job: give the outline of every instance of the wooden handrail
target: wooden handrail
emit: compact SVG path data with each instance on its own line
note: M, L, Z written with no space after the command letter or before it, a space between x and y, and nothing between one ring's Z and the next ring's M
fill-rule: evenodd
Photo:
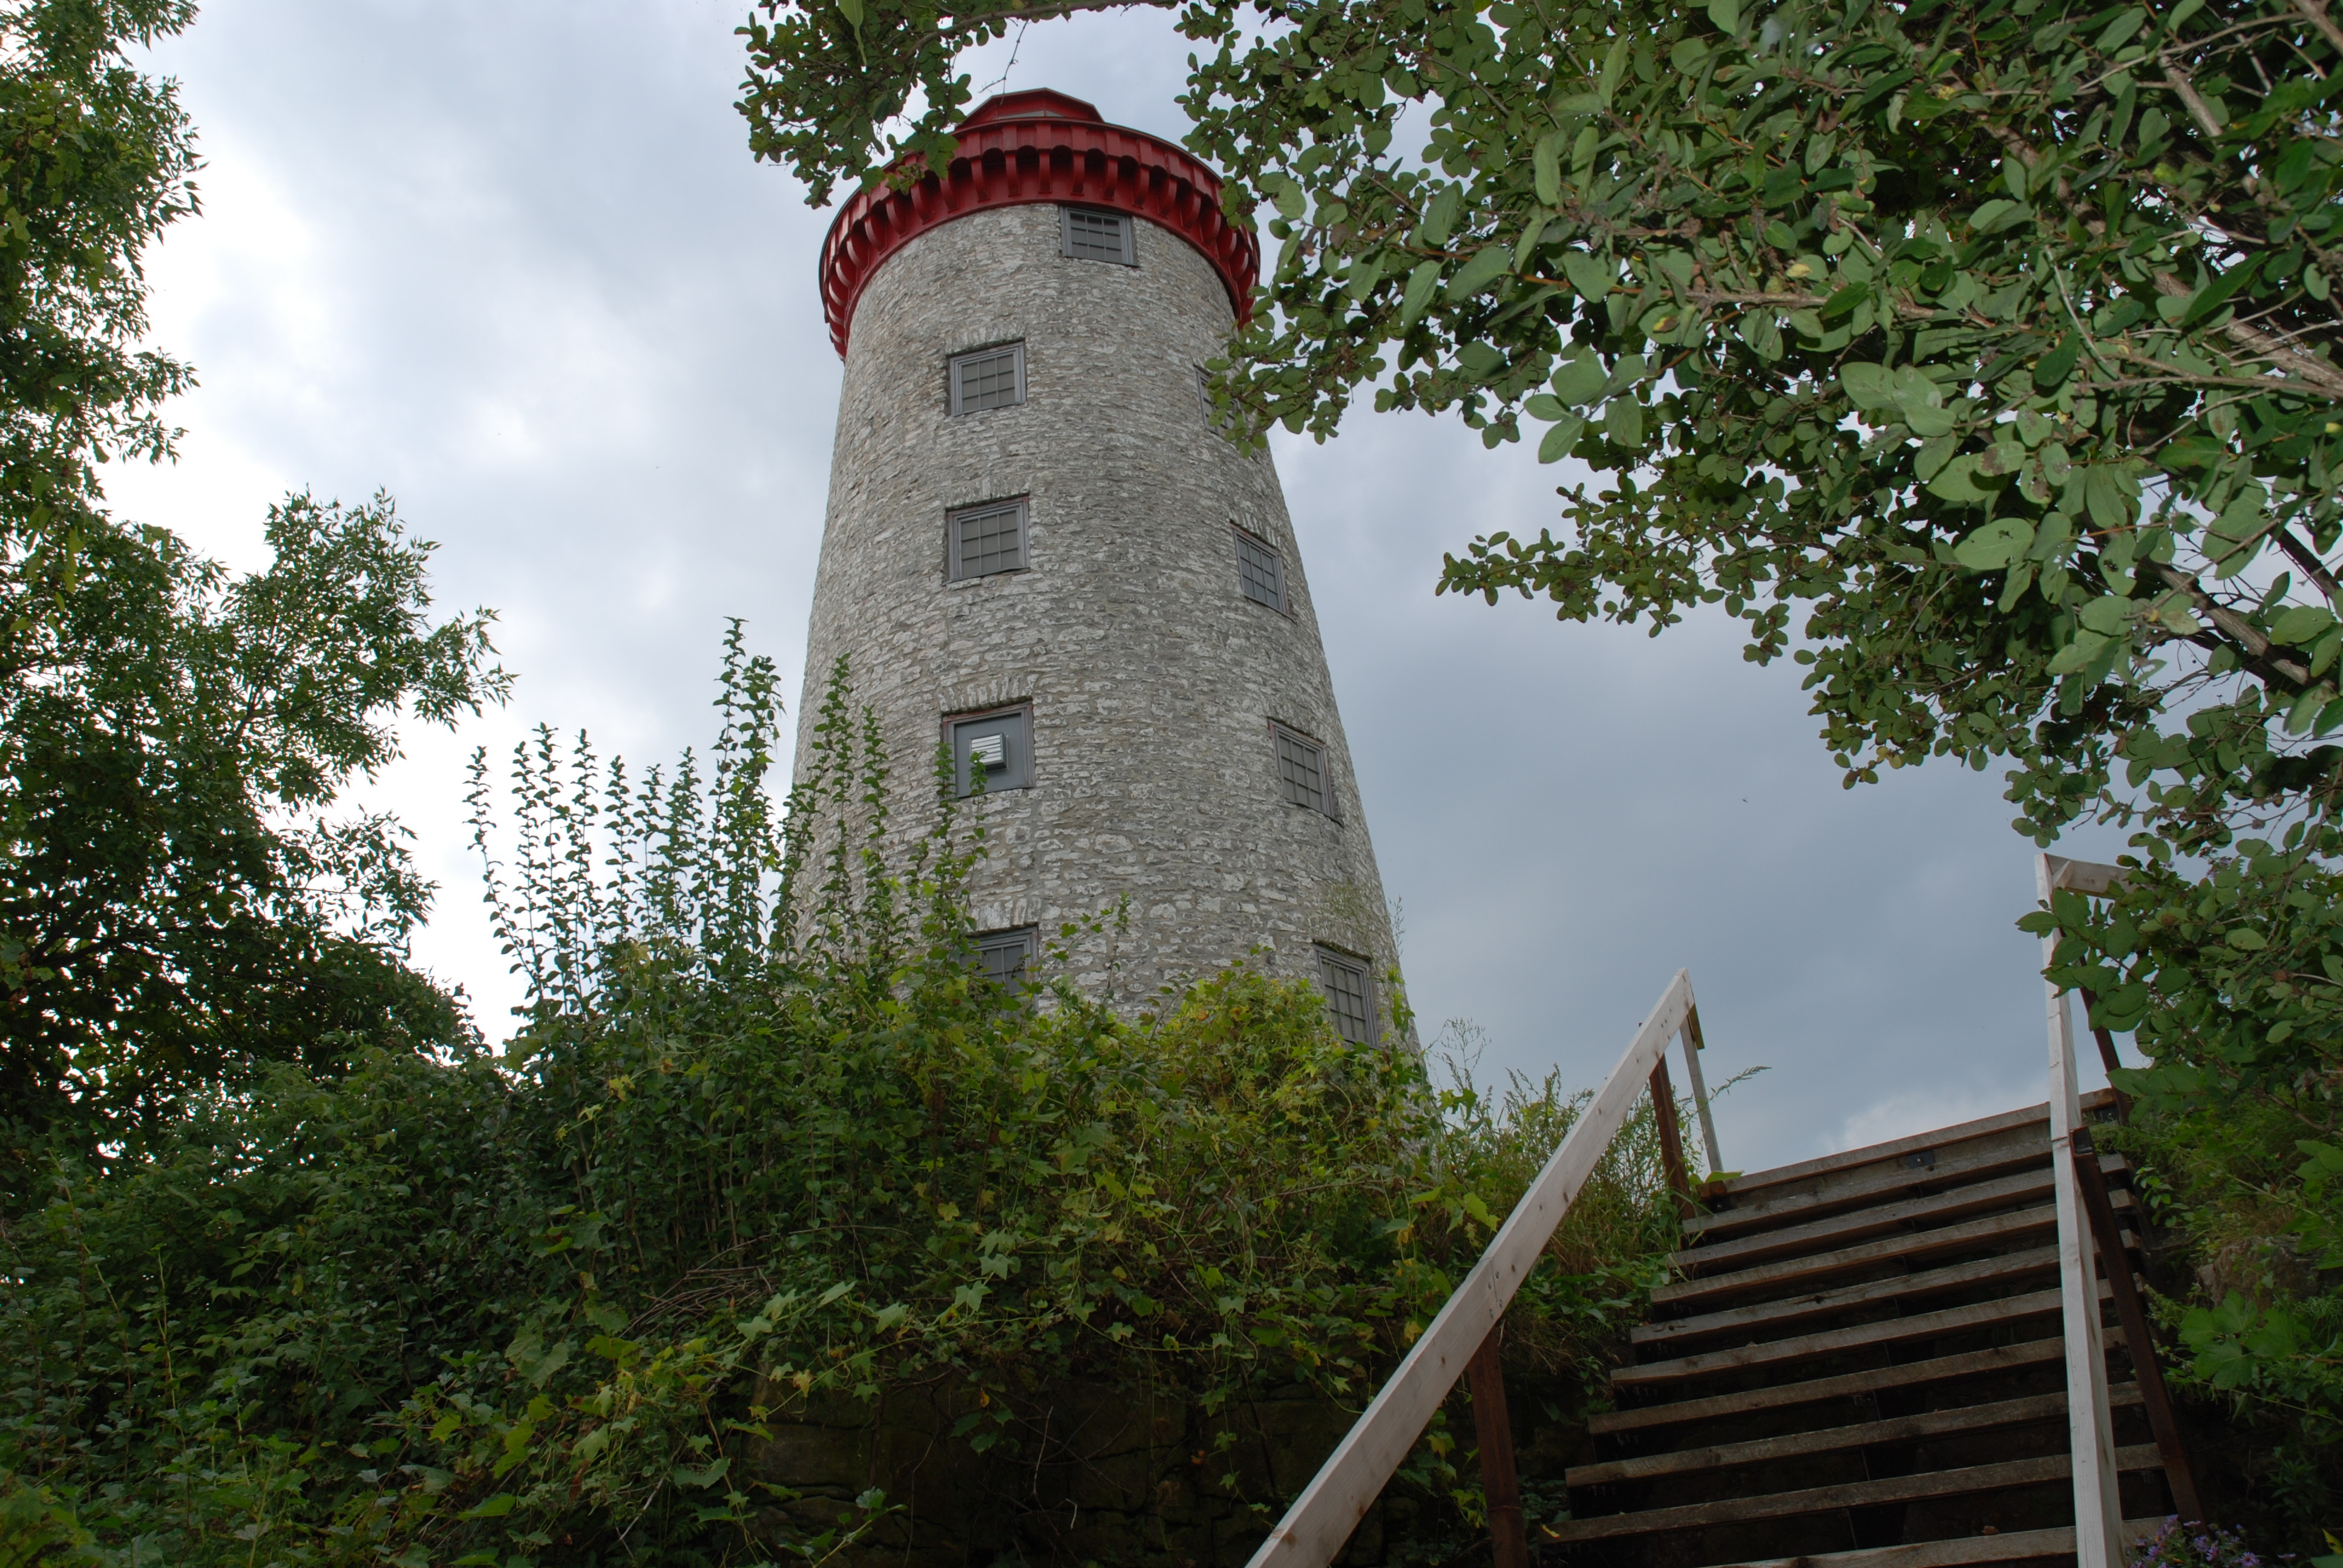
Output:
M2183 1431L2157 1361L2149 1326L2097 1151L2087 1131L2078 1131L2073 1141L2077 1181L2124 1335L2127 1354L2165 1472L2177 1517L2186 1523L2202 1523L2207 1518L2196 1483Z
M2056 961L2056 932L2042 939L2049 1052L2049 1121L2067 1392L2070 1457L2077 1568L2123 1568L2123 1524L2106 1370L2104 1337L2086 1196L2074 1157L2077 1136L2087 1148L2087 1132L2082 1128L2071 1014L2065 991L2047 977ZM2122 869L2037 854L2037 895L2046 910L2059 890L2104 897L2120 883Z
M1251 1559L1249 1568L1328 1568L1471 1362L1489 1346L1508 1306L1663 1060L1669 1040L1682 1034L1689 1057L1695 1005L1688 972L1679 970L1612 1071L1473 1266L1383 1386ZM1503 1420L1497 1411L1483 1408L1476 1421Z

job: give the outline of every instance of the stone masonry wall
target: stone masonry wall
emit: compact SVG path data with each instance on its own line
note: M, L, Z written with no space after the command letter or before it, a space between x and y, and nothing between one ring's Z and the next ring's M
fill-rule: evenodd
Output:
M805 768L814 710L836 656L850 655L857 702L877 708L895 768L894 829L907 841L936 819L929 767L946 715L1031 703L1033 784L984 802L991 854L973 883L980 926L1056 928L1130 899L1131 929L1113 951L1093 940L1076 951L1076 980L1129 1002L1263 947L1269 969L1316 978L1315 941L1359 953L1378 974L1395 962L1384 899L1300 558L1272 463L1208 429L1196 370L1221 349L1233 321L1227 294L1210 263L1169 230L1138 220L1135 267L1061 256L1059 208L1038 205L981 210L917 236L876 272L851 323L800 716L797 765ZM1027 497L1030 570L947 583L946 510ZM1026 347L1027 400L1021 406L950 416L947 359L955 352L1021 339ZM1274 719L1322 743L1339 804L1339 820L1281 799L1270 726ZM1281 550L1292 613L1279 614L1240 591L1232 523Z

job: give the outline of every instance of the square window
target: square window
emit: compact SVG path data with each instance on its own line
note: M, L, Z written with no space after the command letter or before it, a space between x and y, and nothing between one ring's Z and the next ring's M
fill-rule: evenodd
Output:
M950 412L954 416L1022 404L1025 399L1024 346L1020 343L957 356L950 360Z
M1267 544L1241 528L1233 528L1240 586L1245 598L1284 614L1287 609L1282 582L1282 556Z
M1238 416L1234 407L1225 411L1216 409L1212 397L1209 374L1199 366L1195 371L1201 408L1204 423L1208 428L1224 437L1231 437L1238 428Z
M1031 970L1039 956L1038 928L1031 926L977 934L977 968L986 982L1010 992L1022 991L1031 981Z
M949 580L959 581L1027 568L1027 505L1021 499L950 512L947 518Z
M1339 820L1332 783L1325 764L1324 749L1320 744L1272 720L1271 725L1281 798L1288 804L1304 807Z
M1377 1027L1373 985L1365 961L1353 955L1321 945L1317 950L1322 990L1325 999L1329 1019L1340 1038L1353 1045L1373 1045L1381 1033Z
M987 794L1031 787L1032 777L1030 708L1021 707L947 720L947 732L951 749L957 794L964 798L975 792L980 772Z
M1061 254L1070 258L1104 261L1128 266L1134 265L1132 221L1127 215L1093 209L1069 206L1061 208Z

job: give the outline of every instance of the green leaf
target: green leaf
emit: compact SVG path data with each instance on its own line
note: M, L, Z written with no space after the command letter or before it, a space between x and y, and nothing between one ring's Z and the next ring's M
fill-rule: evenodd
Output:
M2268 946L2268 939L2258 930L2249 927L2240 927L2227 931L2224 940L2230 948L2247 951L2264 951Z
M2331 611L2322 606L2304 605L2288 608L2273 620L2270 635L2278 642L2298 646L2307 646L2337 623Z
M1616 266L1606 259L1597 257L1582 249L1574 248L1564 253L1564 269L1574 288L1589 301L1600 301L1607 296L1616 281Z
M512 1493L499 1493L466 1511L460 1517L468 1519L484 1519L502 1517L510 1513L517 1505L518 1499Z
M1540 202L1549 208L1561 206L1560 161L1562 133L1556 130L1542 136L1535 145L1533 155L1535 190Z
M2035 531L2031 523L2020 518L2002 518L1990 521L1961 540L1955 548L1954 556L1962 566L1979 571L2003 568L2022 558L2033 542Z
M1413 269L1404 290L1400 316L1400 326L1403 330L1420 317L1431 302L1437 288L1442 265L1437 259L1422 263Z
M2049 660L2046 667L2047 673L2057 677L2076 673L2083 669L2112 645L2115 639L2086 629L2077 631L2072 639Z
M1541 442L1537 457L1541 464L1554 462L1568 455L1585 427L1586 420L1582 417L1573 414L1554 425Z
M1598 83L1597 95L1601 106L1608 108L1626 62L1632 38L1628 32L1622 30L1615 38L1604 59ZM1587 156L1591 156L1592 149L1590 145Z
M1550 384L1554 396L1564 404L1583 407L1600 397L1608 385L1609 376L1603 365L1592 353L1582 352L1581 356L1563 362L1554 372Z
M1738 35L1740 27L1740 11L1738 0L1712 0L1707 8L1708 18L1720 31L1729 35Z
M1272 177L1270 190L1275 208L1282 216L1289 220L1298 221L1303 217L1307 209L1306 195L1300 184L1290 176L1282 174Z
M1511 256L1502 246L1491 246L1477 252L1461 266L1447 286L1446 293L1451 301L1463 301L1481 293L1493 280L1509 270Z
M1840 381L1850 401L1857 407L1868 410L1895 407L1898 402L1891 374L1883 367L1870 362L1850 361L1839 366Z
M1463 193L1461 185L1446 185L1435 195L1426 209L1421 232L1422 240L1428 246L1442 246L1445 245L1459 216Z
M1927 482L1926 489L1940 498L1959 505L1983 505L1993 499L2000 488L2000 482L1990 476L1983 476L1985 482L1981 484L1978 466L1981 454L1966 454L1952 459Z
M1631 448L1640 447L1644 439L1643 407L1633 397L1619 397L1612 399L1604 409L1604 423L1606 435L1618 445Z
M2112 637L2127 633L2131 618L2129 601L2117 597L2105 596L2089 599L2077 613L2080 623L2091 630Z
M1998 199L1983 204L1971 216L1971 226L1978 235L1989 235L2024 221L2032 216L2030 209L2021 203L2006 200Z
M2070 332L2051 350L2037 361L2032 374L2036 389L2045 393L2054 392L2070 377L2081 349L2080 337Z

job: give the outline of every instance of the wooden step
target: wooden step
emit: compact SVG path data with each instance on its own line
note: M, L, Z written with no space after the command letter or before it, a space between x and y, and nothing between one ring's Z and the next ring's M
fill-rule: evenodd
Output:
M1571 1468L1565 1473L1565 1484L1574 1488L1706 1470L1721 1470L1801 1456L2053 1419L2064 1420L2067 1401L2063 1391L2022 1399L1950 1408L1736 1443L1695 1448ZM2110 1386L2111 1406L2119 1407L2140 1402L2136 1382Z
M1852 1175L1843 1183L1823 1191L1794 1193L1685 1218L1682 1226L1687 1233L1716 1237L1759 1226L1774 1225L1875 1202L1885 1194L1920 1189L1936 1190L1969 1184L2034 1166L2049 1167L2051 1151L2046 1136L2040 1143L2009 1144L1967 1155L1941 1160L1925 1168L1892 1162Z
M1827 1292L1820 1292L1636 1327L1630 1332L1632 1343L1677 1343L1721 1332L1778 1327L1860 1306L1945 1290L1991 1285L2058 1268L2058 1249L2055 1244L1870 1282Z
M1900 1259L1916 1260L1968 1248L2026 1241L2056 1232L2056 1206L2047 1204L1923 1231L1893 1235L1823 1253L1810 1254L1733 1272L1707 1273L1675 1281L1653 1291L1650 1300L1655 1306L1678 1305L1775 1287L1795 1287L1832 1275Z
M1661 1533L2042 1484L2067 1479L2070 1468L2068 1455L2060 1454L1789 1492L1570 1521L1540 1527L1546 1538L1562 1543ZM2117 1470L2128 1472L2159 1468L2158 1450L2151 1443L2117 1450Z
M1858 1168L1924 1151L1936 1151L2038 1121L2044 1125L2046 1142L2048 1109L2046 1102L2016 1111L1769 1170L1744 1174L1726 1183L1726 1191L1735 1201L1770 1187Z
M1782 1184L1847 1170L1926 1150L1944 1151L1947 1147L2035 1122L2047 1121L2047 1102L2023 1109L1788 1165L1737 1176L1725 1184L1727 1193L1735 1199ZM2083 1094L2080 1100L2086 1121L2114 1101L2113 1091L2102 1089Z
M2038 1202L2052 1192L2052 1172L2045 1167L1946 1191L1863 1209L1803 1224L1690 1248L1671 1254L1671 1263L1680 1271L1708 1270L1725 1262L1750 1264L1791 1254L1825 1251L1885 1233L1949 1222L1986 1210ZM2126 1190L2109 1193L2120 1212L2132 1205L2132 1195ZM2114 1156L2104 1156L2102 1170L2118 1169Z
M1771 1560L1737 1559L1733 1568L1961 1568L1965 1564L2005 1563L2074 1555L2075 1544L2071 1526L1936 1541ZM2143 1540L2163 1526L2164 1519L2125 1520L2123 1532L2127 1542Z
M1980 1303L1646 1363L1614 1368L1610 1375L1614 1385L1625 1386L1668 1382L1871 1346L1885 1346L2060 1312L2062 1293L2055 1288ZM2099 1282L2099 1300L2111 1300L2112 1287L2105 1280Z

